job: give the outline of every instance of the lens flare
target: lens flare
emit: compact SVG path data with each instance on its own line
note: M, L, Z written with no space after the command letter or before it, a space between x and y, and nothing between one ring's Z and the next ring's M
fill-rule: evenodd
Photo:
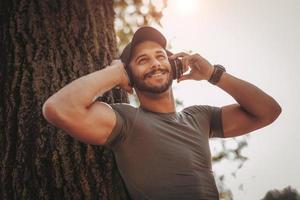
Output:
M176 9L180 12L184 14L190 13L195 11L199 5L199 0L175 0Z

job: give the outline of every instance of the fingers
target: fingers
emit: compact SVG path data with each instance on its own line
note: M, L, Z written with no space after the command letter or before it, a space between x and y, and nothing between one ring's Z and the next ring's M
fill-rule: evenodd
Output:
M117 87L120 88L121 88L127 92L131 94L133 94L133 88L132 87L128 85L126 86L121 85Z
M133 88L131 87L127 87L123 89L125 90L125 91L131 94L133 94Z
M183 66L182 73L186 73L184 72L188 71L189 67L189 62L188 58L190 55L184 52L179 52L181 53L174 54L168 58L172 59L170 60L182 58L180 59L181 61Z
M178 84L180 81L187 80L191 79L191 74L190 73L188 74L182 75L181 77L177 79Z
M168 58L173 59L175 59L181 57L189 56L190 55L184 52L179 52L181 53L174 54Z
M118 86L115 88L120 89L122 89L128 93L133 94L133 88L129 86L125 87Z
M180 59L182 63L183 67L183 73L187 72L190 68L192 70L186 74L183 74L179 79L178 77L177 82L183 81L184 80L193 79L198 80L202 80L208 65L206 64L209 64L207 60L206 60L200 55L196 53L191 55L184 52L181 52L170 56L170 59Z
M189 68L189 60L187 55L186 57L184 57L181 59L183 67L183 73L187 72Z

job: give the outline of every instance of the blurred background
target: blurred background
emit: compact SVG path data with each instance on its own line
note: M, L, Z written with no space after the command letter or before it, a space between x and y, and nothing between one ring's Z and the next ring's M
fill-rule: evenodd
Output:
M278 189L274 193L284 190L300 190L300 164L298 152L300 141L300 135L296 124L300 118L298 105L300 101L300 82L298 78L300 71L299 67L300 59L300 28L299 24L300 14L300 0L266 0L262 1L256 0L250 1L240 0L137 0L130 0L126 1L115 1L115 10L116 14L115 27L120 52L138 26L150 25L160 30L166 37L168 41L168 49L175 53L179 52L198 53L212 63L224 65L229 73L256 85L277 100L281 106L283 111L279 118L272 124L262 129L255 131L250 134L232 139L214 139L210 141L211 149L213 156L213 168L221 195L222 199L262 199L268 191ZM220 89L204 81L184 81L178 84L174 82L173 87L179 110L183 107L198 104L206 104L216 106L221 106L233 103L234 99ZM131 103L136 105L136 98L131 96Z

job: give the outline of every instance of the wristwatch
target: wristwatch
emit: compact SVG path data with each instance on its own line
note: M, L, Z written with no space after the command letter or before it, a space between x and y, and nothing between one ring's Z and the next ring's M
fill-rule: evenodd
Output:
M223 73L227 71L226 70L222 65L217 64L215 65L214 66L214 70L209 80L207 81L210 82L212 84L216 85L219 81Z

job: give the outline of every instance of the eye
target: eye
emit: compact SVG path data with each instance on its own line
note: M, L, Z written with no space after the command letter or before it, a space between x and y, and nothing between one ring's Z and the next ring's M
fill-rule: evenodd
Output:
M138 63L139 64L145 64L147 62L147 58L143 58L139 60Z
M161 54L161 55L156 56L161 60L164 60L165 58L165 56Z

